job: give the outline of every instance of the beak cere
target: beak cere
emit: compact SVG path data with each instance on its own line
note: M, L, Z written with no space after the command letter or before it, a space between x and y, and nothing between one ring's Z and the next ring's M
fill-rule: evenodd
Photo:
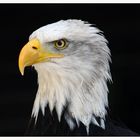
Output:
M22 75L24 75L24 70L26 66L30 66L36 63L48 61L49 58L60 58L64 56L63 54L58 54L52 53L48 51L42 47L40 41L37 39L33 39L29 41L22 49L19 56L19 62L18 60L19 69Z

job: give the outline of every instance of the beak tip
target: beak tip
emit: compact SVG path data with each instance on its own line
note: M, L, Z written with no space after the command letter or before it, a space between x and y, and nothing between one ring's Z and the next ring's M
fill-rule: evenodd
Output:
M21 75L24 76L24 71L20 71Z
M22 72L21 75L24 76L24 72Z
M19 70L22 76L24 76L24 67L20 67L19 65Z

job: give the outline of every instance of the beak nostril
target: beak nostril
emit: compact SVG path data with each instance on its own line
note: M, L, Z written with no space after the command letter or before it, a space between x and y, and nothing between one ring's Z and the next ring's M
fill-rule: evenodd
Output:
M37 50L37 47L33 46L31 47L35 50Z

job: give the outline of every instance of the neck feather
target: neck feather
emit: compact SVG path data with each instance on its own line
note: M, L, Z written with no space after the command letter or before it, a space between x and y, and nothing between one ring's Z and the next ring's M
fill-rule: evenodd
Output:
M80 120L87 128L87 132L88 131L88 127L91 122L104 128L104 125L103 120L105 119L106 111L106 107L108 107L108 99L107 95L108 91L107 85L106 83L107 79L111 79L111 77L108 71L103 70L101 76L97 76L92 73L92 65L89 66L88 69L84 68L79 70L78 72L71 69L67 70L63 67L59 67L57 64L53 63L41 63L34 66L38 73L38 82L39 86L38 90L34 104L32 114L33 117L37 118L39 110L40 108L42 111L43 115L45 115L45 109L48 104L51 112L55 107L58 117L59 120L61 120L61 116L64 108L67 104L68 102L68 109L67 111L69 115L65 115L65 118L71 129L73 129L74 125L71 118L73 118L77 121L77 125ZM99 117L101 118L101 122L100 124L96 121L95 117ZM95 79L96 76L96 81Z

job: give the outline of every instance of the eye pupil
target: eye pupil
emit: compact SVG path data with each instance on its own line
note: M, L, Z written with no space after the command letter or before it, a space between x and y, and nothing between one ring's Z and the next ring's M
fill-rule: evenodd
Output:
M60 40L57 42L58 46L61 46L62 44L62 40Z

